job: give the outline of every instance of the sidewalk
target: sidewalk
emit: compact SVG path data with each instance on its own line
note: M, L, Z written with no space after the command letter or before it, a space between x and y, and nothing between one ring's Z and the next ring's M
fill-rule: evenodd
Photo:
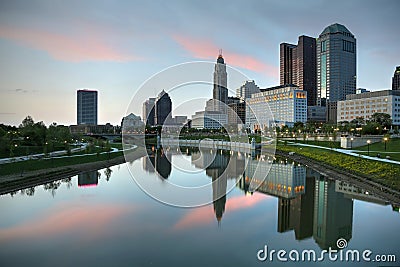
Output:
M39 159L44 157L45 155L44 153L40 153L40 154L29 155L25 156L21 156L9 158L4 158L0 159L0 165L3 164L15 162L24 161L31 159ZM48 153L49 157L53 157L67 154L67 150L62 150L60 151L56 151ZM86 149L87 143L83 143L81 147L79 147L71 149L71 153L82 151L85 149Z
M0 159L0 165L3 164L15 162L23 161L31 159L37 159L44 158L42 159L61 158L81 157L84 156L97 155L97 153L82 154L74 155L69 155L63 156L68 152L65 150L61 151L50 152L48 157L44 157L44 153L26 156L15 157L11 158L6 158ZM86 149L87 144L85 143L84 145L78 148L71 149L71 153L76 152L82 151L82 150ZM118 148L111 148L111 151L101 152L99 154L115 153L116 152L123 151L123 149L119 150ZM138 146L134 145L130 148L124 150L126 151L134 149Z

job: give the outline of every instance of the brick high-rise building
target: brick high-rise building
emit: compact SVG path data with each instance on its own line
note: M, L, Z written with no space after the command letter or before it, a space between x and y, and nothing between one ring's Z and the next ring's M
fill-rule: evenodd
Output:
M305 36L299 36L297 45L285 43L280 44L280 84L283 85L292 84L296 85L301 89L307 91L308 99L308 106L316 105L317 95L317 72L316 49L316 38Z

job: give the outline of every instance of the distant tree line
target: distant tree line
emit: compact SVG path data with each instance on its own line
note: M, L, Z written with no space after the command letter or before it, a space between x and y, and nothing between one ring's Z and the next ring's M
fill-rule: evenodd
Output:
M67 126L59 125L53 123L48 127L41 121L36 123L31 116L27 116L18 127L8 125L0 124L0 154L3 158L8 156L12 157L16 155L38 153L46 153L50 150L54 150L61 147L61 148L69 150L69 146L73 138ZM19 154L14 152L19 151Z

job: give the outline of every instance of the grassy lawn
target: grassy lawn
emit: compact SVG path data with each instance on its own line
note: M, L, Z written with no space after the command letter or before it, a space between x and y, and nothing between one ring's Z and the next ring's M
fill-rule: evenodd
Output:
M114 153L106 154L80 157L62 158L44 159L36 160L31 160L18 162L5 164L0 165L0 175L5 175L24 172L44 169L56 167L61 167L65 166L98 161L101 161L114 158L123 155L123 152L118 152Z
M290 146L278 142L277 149L287 152L293 151L296 153L318 161L346 171L366 177L370 179L388 186L397 190L400 190L400 165L386 163L369 160L347 155L324 149L312 148L308 147Z
M370 148L369 150L373 152L370 152L369 155L375 157L379 154L380 154L382 158L386 158L386 156L388 156L393 160L400 161L400 138L395 138L397 139L391 139L387 142L386 147L386 151L385 150L385 146L384 142L381 142L370 144ZM368 155L368 149L368 145L360 147L354 148L354 150L359 150L364 151L366 152L360 152L360 154L364 155ZM386 152L397 152L399 153L384 153ZM375 151L379 151L378 152L374 152Z
M389 152L399 152L400 154L400 138L394 138L396 139L391 139L387 142L386 147L386 151ZM380 142L376 143L370 144L370 151L378 151L385 152L385 146L384 142ZM368 145L360 147L353 148L356 150L368 151Z

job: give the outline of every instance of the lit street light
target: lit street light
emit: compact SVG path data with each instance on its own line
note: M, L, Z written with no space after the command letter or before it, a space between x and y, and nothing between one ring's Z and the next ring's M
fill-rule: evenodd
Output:
M370 147L371 140L367 140L368 148L368 157L369 155L369 151L370 151L369 147Z
M332 150L332 143L333 137L329 137L331 150Z
M386 152L388 138L386 137L384 137L385 149Z
M351 142L351 150L353 148L352 145L354 138L352 137L350 138Z

